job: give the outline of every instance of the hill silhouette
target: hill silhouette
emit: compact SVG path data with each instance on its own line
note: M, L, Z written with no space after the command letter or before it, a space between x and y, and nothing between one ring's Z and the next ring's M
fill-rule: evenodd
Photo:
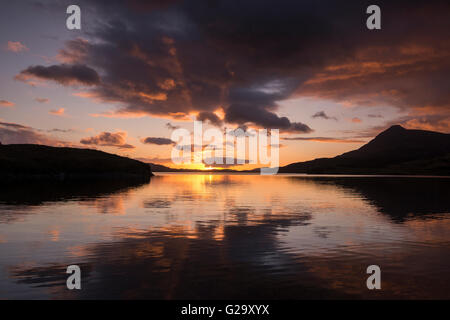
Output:
M310 161L294 163L280 168L279 173L337 174L397 174L430 175L450 175L450 134L419 130L408 130L399 125L394 125L378 135L372 140L360 148L332 158L321 158Z
M13 144L11 145L0 145L0 179L3 181L29 179L55 179L59 180L72 179L118 179L129 178L146 179L153 175L149 165L139 161L96 150L61 147L53 147L41 145L25 144Z

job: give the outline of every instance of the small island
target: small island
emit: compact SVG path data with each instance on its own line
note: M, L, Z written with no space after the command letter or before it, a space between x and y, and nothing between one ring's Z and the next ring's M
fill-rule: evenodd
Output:
M9 181L32 180L70 180L93 179L137 179L148 180L153 174L149 165L140 161L96 150L62 147L54 147L42 145L24 144L0 145L0 180L4 182Z

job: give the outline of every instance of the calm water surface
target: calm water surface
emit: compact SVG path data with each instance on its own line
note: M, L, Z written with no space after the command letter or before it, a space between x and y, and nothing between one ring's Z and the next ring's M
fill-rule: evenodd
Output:
M184 174L160 174L147 183L79 183L10 185L0 187L0 298L77 299L105 298L210 299L232 298L301 299L342 298L346 299L413 298L450 298L450 178L284 176ZM370 292L366 286L366 267L373 264L380 265L382 273L382 290ZM80 265L82 272L82 290L69 291L66 287L66 267L72 264Z

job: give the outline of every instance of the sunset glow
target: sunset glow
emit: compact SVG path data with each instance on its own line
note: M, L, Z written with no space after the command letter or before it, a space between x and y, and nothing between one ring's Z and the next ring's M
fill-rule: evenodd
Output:
M438 6L424 4L425 8L414 8L407 32L398 32L393 21L377 32L359 36L358 30L350 20L341 26L349 45L342 46L332 30L335 24L319 14L315 22L325 25L320 43L311 39L298 23L309 20L308 11L280 8L286 23L279 26L279 34L272 34L268 40L290 50L289 54L283 49L268 50L259 40L259 32L248 31L246 42L225 33L218 24L215 33L204 32L212 22L211 17L222 15L213 9L201 19L177 4L162 8L150 7L143 11L124 4L115 9L129 12L120 18L135 27L123 30L119 25L109 25L103 33L96 29L96 23L109 20L100 3L83 2L79 5L88 11L95 9L97 16L85 15L82 30L68 30L64 24L65 8L62 3L34 8L33 19L29 18L31 2L8 2L2 12L8 12L9 18L1 22L1 56L2 74L0 78L0 141L5 144L29 142L97 149L171 167L178 167L170 159L172 145L142 144L144 137L157 137L169 139L174 128L192 129L192 120L203 120L207 126L221 128L279 128L281 132L280 165L324 157L330 157L358 148L391 124L401 124L405 127L449 132L450 107L446 77L449 67L448 20ZM125 140L86 144L80 142L108 133L113 137L116 132L122 133ZM149 17L165 16L166 30L150 24L139 18L145 14ZM176 7L182 12L179 21L170 14ZM245 26L247 21L236 16L233 24ZM206 169L203 165L185 164L183 168ZM242 12L249 20L253 11L248 6ZM436 23L423 29L415 28L431 20ZM247 169L258 166L239 165L232 169ZM26 133L14 128L12 124L26 127ZM398 8L386 6L385 10L394 14ZM280 22L268 14L268 24ZM295 33L282 30L287 26L296 29ZM117 34L116 38L106 39L108 33ZM200 41L190 41L198 37L205 37ZM196 24L198 29L188 29ZM122 43L115 39L127 39Z

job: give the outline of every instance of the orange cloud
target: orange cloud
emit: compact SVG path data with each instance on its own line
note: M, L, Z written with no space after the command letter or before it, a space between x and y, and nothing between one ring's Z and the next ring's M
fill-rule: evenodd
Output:
M406 128L411 129L415 129L435 131L448 133L449 132L450 124L450 117L444 118L435 119L431 119L424 117L426 118L416 118L408 120L402 123L402 125Z
M58 55L56 57L57 60L64 63L70 63L70 64L79 62L87 53L89 46L89 41L85 39L79 37L74 40L67 43L67 47L60 50Z
M131 118L140 118L150 116L150 114L144 111L140 112L136 111L132 112L124 110L120 110L116 111L110 111L99 113L90 114L90 116L94 117L117 118L122 118L126 119ZM179 121L192 121L191 115L193 116L193 114L187 114L182 112L175 113L171 113L166 114L151 114L151 118L157 118L174 120Z
M149 115L146 113L140 113L124 112L118 111L116 112L112 111L108 111L106 112L90 114L89 115L93 117L97 117L114 118L126 118L124 119L133 118L141 118Z
M66 115L65 114L65 110L64 108L60 108L56 110L50 110L49 113L53 115L60 116Z
M440 109L448 108L450 99L447 88L441 79L450 66L449 61L449 52L450 42L445 40L440 43L443 49L439 50L429 44L405 43L389 46L366 47L358 50L352 62L343 61L337 64L331 64L316 72L314 76L302 84L296 93L303 96L319 97L323 99L330 99L341 103L345 106L360 106L389 105L403 109L430 106Z
M12 41L8 41L7 46L7 50L13 52L17 53L18 52L27 51L30 49L25 46L25 45L18 41L16 42Z
M160 93L150 94L142 92L140 92L139 95L140 96L146 100L150 102L151 102L155 100L159 101L163 101L167 100L167 95L164 93Z
M23 82L33 87L40 86L45 86L45 82L30 75L24 74L17 74L14 78L15 80Z
M0 106L7 107L13 107L15 104L12 102L5 100L0 100Z
M163 81L158 82L158 86L162 89L167 90L169 90L173 89L176 85L174 80L172 79L166 79Z
M71 95L84 98L94 98L97 96L93 93L91 92L87 92L84 91L80 92L76 92Z

